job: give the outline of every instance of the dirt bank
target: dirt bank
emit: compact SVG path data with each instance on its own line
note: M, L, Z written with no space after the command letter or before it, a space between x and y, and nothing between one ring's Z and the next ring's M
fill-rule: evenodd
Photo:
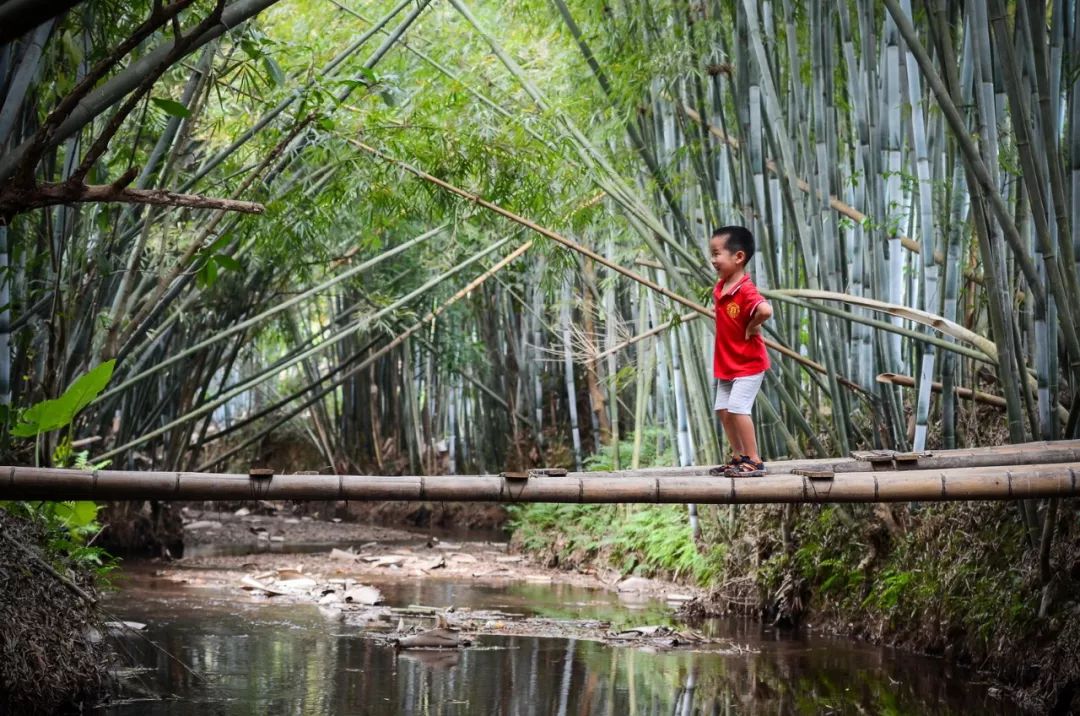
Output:
M0 509L0 676L0 713L21 714L53 713L65 709L78 709L94 705L111 685L108 671L112 655L101 637L104 629L101 614L89 600L97 597L87 568L47 556L43 548L48 538L39 525ZM46 564L62 576L51 575Z
M688 616L744 614L778 626L796 626L939 657L978 670L997 684L998 691L1033 711L1080 714L1080 500L1063 500L1059 505L1052 546L1046 554L1039 553L1041 529L1031 529L1020 502L969 502L922 504L742 506L738 510L705 506L699 511L704 538L695 546L689 538L684 511L677 506L640 507L628 518L622 510L599 505L567 506L531 506L518 516L514 538L535 555L545 555L549 562L592 569L615 563L658 576L678 574L695 583L709 585L708 599L688 605Z

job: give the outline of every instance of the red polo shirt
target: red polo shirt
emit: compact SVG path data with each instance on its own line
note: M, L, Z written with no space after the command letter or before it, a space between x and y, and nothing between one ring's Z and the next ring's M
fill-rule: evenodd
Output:
M718 281L714 289L715 321L714 366L714 377L726 380L758 374L768 369L770 364L763 337L759 335L746 339L745 335L746 327L755 309L765 301L747 274L723 294L723 281Z

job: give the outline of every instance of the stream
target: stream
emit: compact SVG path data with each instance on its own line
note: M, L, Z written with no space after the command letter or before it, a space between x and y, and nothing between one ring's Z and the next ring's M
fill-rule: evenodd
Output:
M477 635L469 647L455 650L399 651L365 626L352 624L315 605L250 600L243 592L178 584L160 577L159 564L126 562L105 605L113 617L147 625L142 631L120 631L112 638L122 656L125 687L121 698L95 712L108 715L161 714L523 714L1017 714L1021 712L972 675L936 659L852 641L775 629L742 618L708 619L691 626L713 640L690 649L614 645L601 641L555 636ZM390 606L420 605L492 610L553 619L609 621L613 630L649 624L676 627L671 606L657 599L627 601L626 595L568 584L416 578L389 574L376 584ZM326 547L294 545L295 555ZM225 545L218 554L243 554L235 545Z

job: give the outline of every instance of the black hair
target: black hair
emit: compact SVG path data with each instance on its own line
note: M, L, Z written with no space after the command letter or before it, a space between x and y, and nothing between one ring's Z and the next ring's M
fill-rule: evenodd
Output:
M741 250L746 256L746 262L748 265L755 252L755 240L751 231L743 226L733 225L721 227L715 230L712 235L713 238L721 237L725 239L725 248L733 254Z

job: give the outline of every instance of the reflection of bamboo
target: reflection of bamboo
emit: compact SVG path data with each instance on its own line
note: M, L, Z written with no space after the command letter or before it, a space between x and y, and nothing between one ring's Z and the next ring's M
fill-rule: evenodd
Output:
M681 696L679 708L679 716L692 716L697 677L696 667L692 666L686 678L685 684L681 690Z
M559 716L566 716L572 676L573 658L576 645L576 639L569 639L567 645L566 653L564 657L564 667L560 689L560 699L558 711Z

